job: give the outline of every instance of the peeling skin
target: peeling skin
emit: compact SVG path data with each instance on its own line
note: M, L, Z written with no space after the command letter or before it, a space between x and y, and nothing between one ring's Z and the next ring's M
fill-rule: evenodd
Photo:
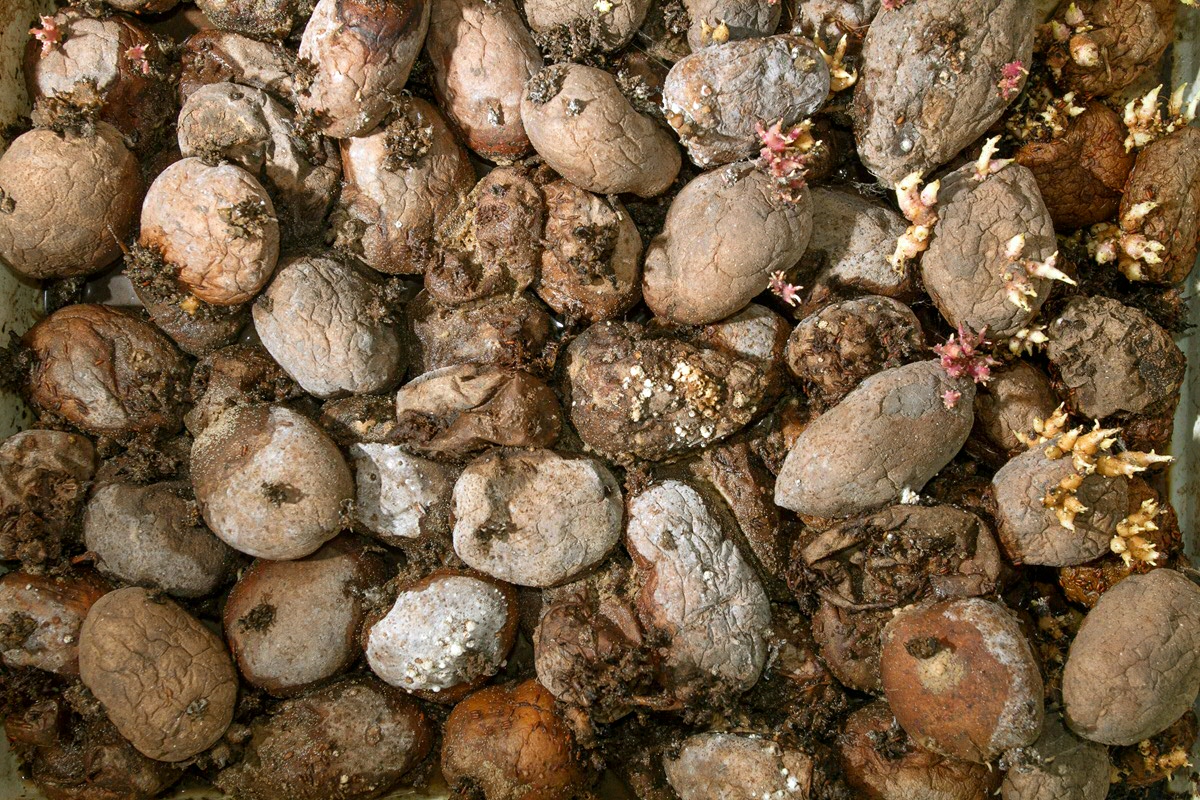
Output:
M1200 243L1200 131L1193 127L1184 127L1163 139L1150 144L1139 153L1121 200L1120 215L1123 232L1136 232L1163 245L1160 264L1142 263L1138 265L1144 280L1159 283L1177 283L1187 278L1193 268ZM1135 225L1128 225L1124 221L1132 216L1132 210L1137 204L1151 201L1158 204Z
M907 3L878 17L870 27L865 42L854 102L855 132L861 158L874 175L891 186L913 171L927 174L944 164L982 134L998 119L1009 103L995 89L1002 65L1016 61L1031 64L1036 16L1033 0L931 0Z
M166 762L184 761L208 748L222 736L232 720L238 685L236 671L221 639L171 600L155 600L142 588L127 588L108 593L93 605L81 629L79 652L81 680L101 704L118 731L146 756Z
M1001 800L1104 800L1109 790L1111 767L1107 748L1099 744L1079 739L1064 728L1061 717L1047 715L1042 734L1035 743L1016 752L1015 763L1007 771L1000 789Z
M684 740L677 755L664 755L663 766L668 782L682 800L744 800L748 798L814 798L823 782L816 755L784 747L765 736L727 733L701 733Z
M532 99L528 90L522 95L520 113L531 141L540 156L564 178L586 190L602 194L634 193L642 197L654 197L666 191L674 180L681 166L681 155L671 136L652 119L636 111L622 93L614 77L603 70L576 64L562 64L546 68L557 72L557 91L549 98ZM577 114L570 109L580 107Z
M672 201L662 233L652 241L646 252L642 290L646 303L655 314L680 324L702 324L721 320L743 309L755 296L766 290L770 273L790 268L803 254L812 230L812 210L806 188L795 203L781 199L769 175L745 162L700 175L685 185Z
M552 33L555 29L571 25L587 24L594 19L599 28L598 43L603 51L610 52L624 47L640 29L652 0L616 0L607 12L601 13L598 9L596 0L529 0L523 4L530 27L537 33Z
M181 56L182 68L179 86L180 99L185 103L191 95L202 86L214 83L229 82L258 88L271 93L276 99L289 100L295 95L298 67L295 54L280 44L264 42L237 33L216 28L197 31L183 43Z
M544 307L527 292L511 296L500 294L462 305L447 307L439 303L426 291L415 296L407 309L411 335L407 343L413 371L420 373L466 363L524 367L541 371L553 345L552 338L554 323Z
M714 29L721 20L728 28L730 41L766 37L777 30L782 11L782 4L768 0L683 0L691 21L687 34L688 44L693 52L715 44L712 38L703 36L703 23L707 22Z

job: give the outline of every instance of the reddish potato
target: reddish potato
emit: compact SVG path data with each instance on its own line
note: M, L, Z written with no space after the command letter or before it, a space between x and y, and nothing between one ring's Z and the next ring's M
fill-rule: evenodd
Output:
M89 572L67 573L53 578L21 572L10 572L0 578L0 659L6 667L32 667L65 675L74 675L79 673L78 653L80 629L91 608L110 588L106 582Z
M47 559L58 557L63 538L68 538L75 519L85 500L96 468L95 450L90 440L81 435L47 430L30 430L13 435L0 443L0 560L21 560L26 568L39 569Z
M290 100L296 91L295 79L299 71L295 54L282 45L264 42L232 32L213 28L202 30L192 35L183 43L181 56L182 66L179 87L181 101L185 102L199 87L213 83L230 82L258 88L269 92L279 99Z

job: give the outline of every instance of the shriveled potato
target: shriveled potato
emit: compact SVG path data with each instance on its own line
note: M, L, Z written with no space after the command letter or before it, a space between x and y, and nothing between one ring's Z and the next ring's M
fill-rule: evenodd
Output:
M108 584L90 571L71 572L53 577L14 571L0 577L0 660L6 667L32 667L64 675L79 674L78 653L80 629L93 604L110 590Z
M1035 420L1047 420L1060 404L1048 376L1026 360L1018 360L992 371L991 380L981 386L976 395L975 404L977 429L995 446L1007 454L1022 452L1026 448L1017 435L1031 436L1034 432Z
M394 397L384 395L359 395L327 401L323 404L317 421L339 445L345 446L363 443L380 444L393 444L396 426Z
M844 517L900 500L905 491L917 492L954 457L967 439L973 423L974 384L964 378L951 378L936 361L925 361L886 370L869 377L839 403L810 424L794 442L778 476L775 495L776 503L799 513L821 517ZM952 406L943 399L947 392L960 394Z
M163 483L141 486L130 483L115 483L99 488L89 501L83 523L84 540L89 552L94 555L96 568L102 573L126 583L164 591L175 596L188 598L208 596L231 577L235 565L231 550L201 524L198 511L188 495L186 486Z
M1000 604L979 598L966 598L907 608L891 620L882 633L881 676L888 703L900 724L919 745L955 758L981 763L989 762L1010 748L1032 744L1040 734L1043 720L1043 684L1036 660L1015 615Z
M335 444L312 421L285 407L256 404L230 407L197 436L192 450L192 484L205 522L216 535L236 550L257 557L279 560L294 559L309 555L338 533L343 524L343 516L355 490L350 470Z
M860 157L870 171L890 186L912 172L927 172L946 163L989 128L1001 116L1011 97L996 90L1003 66L1015 62L1030 66L1036 17L1032 0L935 0L931 2L907 3L880 12L867 31L854 101L855 132Z
M17 137L0 157L0 259L21 276L35 280L69 278L94 273L108 266L121 255L121 244L133 228L143 187L136 157L126 148L118 131L108 124L99 123L94 134L59 133L39 128Z
M265 42L230 31L212 28L197 31L183 43L181 56L182 68L178 87L181 99L184 103L199 87L213 83L231 82L265 90L282 100L290 100L295 93L298 70L295 54L280 44Z
M469 566L501 580L523 586L549 587L569 580L602 561L617 544L622 530L623 506L622 493L614 476L599 460L583 457L566 457L545 449L509 452L494 451L468 464L455 484L453 496L454 550Z
M255 328L267 351L302 388L317 397L328 398L348 393L363 394L390 390L399 380L405 367L399 332L386 316L380 295L383 288L376 279L362 270L327 255L300 256L284 259L268 289L251 309Z
M530 143L522 119L521 96L527 82L542 66L542 57L512 0L430 0L433 6L429 31L425 45L433 73L433 88L440 107L467 147L482 157L502 163L515 161L530 151Z
M36 324L23 338L36 360L29 379L29 399L41 411L53 413L89 432L108 435L154 431L172 432L180 427L182 391L188 370L184 359L167 338L150 325L132 315L102 305L80 304L63 308Z
M514 296L500 294L457 306L443 306L429 292L421 292L408 304L407 312L412 335L408 354L413 362L413 371L421 373L465 363L487 364L525 368L539 372L549 358L554 323L544 306L526 292Z
M241 674L248 682L278 696L289 696L345 670L359 657L358 639L365 614L364 592L384 582L388 573L382 556L365 548L362 540L348 536L331 541L306 558L293 561L257 560L240 578L228 595L223 617L225 636Z
M396 545L420 539L441 539L449 537L451 527L449 520L451 496L459 471L451 466L410 454L398 446L380 443L359 443L349 447L349 455L356 479L356 492L354 514L357 525L387 544Z
M296 800L323 800L334 797L356 800L376 797L396 785L408 770L423 760L432 745L433 734L424 713L409 697L371 677L354 677L286 701L251 726L251 735L244 760L222 771L214 781L222 791L245 800L276 800L282 796Z
M1077 27L1066 22L1071 13L1068 4L1059 4L1052 20L1060 25L1063 36L1056 36L1047 58L1048 63L1066 86L1088 96L1110 95L1131 84L1158 63L1166 47L1174 40L1177 5L1163 0L1136 1L1132 0L1083 0L1077 4L1075 13L1082 17L1082 24Z
M0 560L19 560L28 568L38 569L47 559L58 558L64 532L69 531L86 498L96 467L96 452L90 440L78 434L44 430L31 430L15 434L0 443Z
M663 106L667 121L680 137L693 162L705 169L755 156L763 145L758 130L779 120L785 131L812 115L824 102L830 91L830 72L815 43L801 36L788 34L736 41L701 49L677 62L671 69L663 86Z
M1104 800L1109 790L1110 776L1110 763L1107 749L1098 743L1081 740L1065 729L1061 717L1055 715L1046 717L1041 736L1031 745L1022 749L1014 764L1009 767L1000 789L1001 800Z
M700 733L683 740L677 754L664 758L664 769L668 782L682 800L732 800L750 797L785 797L814 798L823 796L829 781L825 775L820 758L823 753L811 753L776 742L767 736L729 733Z
M319 0L304 30L298 53L300 58L314 65L312 80L306 90L298 92L297 104L300 111L317 116L326 135L339 139L363 135L380 123L389 111L392 97L400 93L424 41L430 18L430 0Z
M452 703L487 680L501 669L516 637L519 614L516 593L510 586L488 578L465 573L438 571L402 590L389 610L363 633L367 663L373 672L388 683L426 699Z
M608 52L620 49L629 43L642 24L650 5L650 0L623 0L608 7L596 7L595 3L587 0L528 0L523 5L526 18L533 32L540 35L543 42L553 43L562 40L582 39L582 44L567 47L572 55L585 55L592 52Z
M162 13L170 10L178 4L178 0L107 0L107 5L122 11L136 13Z
M185 416L185 422L190 433L196 436L231 406L250 403L279 402L295 398L300 394L299 388L259 344L236 344L219 350L202 359L194 369L190 389L193 406Z
M694 52L708 46L720 43L723 32L718 32L723 23L728 32L728 39L732 41L757 38L769 35L777 29L782 10L780 5L769 0L682 0L690 20L687 30L687 43Z
M605 194L632 192L642 197L652 197L663 193L673 182L681 165L680 154L671 137L650 118L636 110L623 95L614 77L604 70L577 64L557 64L545 68L530 79L521 98L520 114L533 147L557 173L585 190Z
M166 264L151 251L139 248L134 251L136 260L150 265L150 270L135 278L136 267L126 266L125 276L131 278L135 293L156 327L168 336L185 353L202 358L224 347L232 345L250 320L249 308L245 306L219 306L200 304L190 314L188 310L197 302L190 292L181 289L177 282L158 279L167 271Z
M702 324L717 321L737 312L766 289L770 274L793 265L805 251L812 229L812 210L806 189L795 201L779 196L772 177L752 163L744 162L703 174L685 185L672 202L662 231L647 248L643 280L643 294L647 305L657 315L680 324Z
M1143 575L1132 575L1105 592L1085 619L1071 646L1062 679L1064 715L1068 728L1086 739L1112 745L1133 745L1165 729L1191 707L1200 689L1200 651L1195 644L1200 635L1200 589L1181 573L1161 567Z
M703 326L697 330L696 341L755 363L764 371L767 381L767 397L773 399L783 392L786 381L786 352L790 323L781 315L762 305L752 303L741 311L720 321Z
M205 17L219 28L247 35L270 39L282 39L290 33L300 19L312 11L313 2L302 0L196 0L196 4Z
M80 632L79 663L81 680L103 706L111 722L141 753L157 760L174 762L186 760L213 745L224 733L232 719L237 692L237 677L230 657L219 637L172 601L153 595L144 589L132 587L108 593L93 605Z
M879 0L800 0L798 4L796 24L802 34L811 37L819 37L826 43L836 43L844 36L848 37L848 42L859 47L871 22L878 13L882 4Z
M360 137L345 139L340 143L345 185L339 202L356 231L361 228L360 242L362 259L371 267L387 274L421 274L434 256L434 233L464 199L475 185L475 173L462 146L458 143L439 110L419 98L405 98L390 124Z

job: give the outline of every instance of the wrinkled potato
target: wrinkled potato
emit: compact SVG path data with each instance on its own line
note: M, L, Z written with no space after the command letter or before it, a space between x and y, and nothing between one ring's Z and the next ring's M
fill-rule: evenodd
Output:
M1046 420L1054 413L1059 401L1048 376L1028 361L1018 360L992 371L991 379L980 387L975 400L976 428L996 447L1006 454L1022 453L1027 448L1016 435L1033 436L1035 420Z
M651 0L624 0L603 10L587 0L528 0L523 5L526 18L533 32L541 37L539 44L548 49L558 40L579 37L585 42L578 46L568 46L573 54L580 55L592 52L608 52L620 49L629 43L645 19Z
M1009 767L1000 789L1001 800L1103 800L1108 795L1110 779L1110 763L1107 749L1099 744L1079 739L1066 730L1060 717L1056 715L1046 717L1041 736L1031 745L1021 750L1016 762Z
M257 404L231 406L196 437L192 450L192 481L196 499L208 528L233 548L249 555L276 560L297 559L312 553L341 530L345 513L355 491L349 468L335 444L311 421L286 407Z
M798 4L796 25L805 36L818 37L828 44L838 43L843 36L847 37L849 43L861 49L861 43L870 24L881 8L881 0L800 0Z
M264 42L230 31L212 28L197 31L183 43L181 57L182 67L179 85L180 100L185 103L191 95L202 86L214 83L231 82L268 91L278 99L287 101L294 97L296 89L295 79L299 71L295 54L280 44Z
M1176 4L1162 0L1081 0L1076 7L1083 17L1083 30L1076 34L1074 26L1066 25L1067 41L1056 41L1047 56L1048 63L1066 86L1088 96L1110 95L1131 84L1157 64L1166 48L1175 38ZM1068 16L1069 4L1060 3L1055 12L1054 21L1063 24Z
M786 381L786 351L790 324L788 320L765 306L751 303L745 309L723 320L699 328L696 332L696 341L755 363L764 371L767 381L767 398L774 399L783 392Z
M96 467L96 452L90 440L78 434L44 430L30 430L15 434L0 443L0 560L20 560L26 568L38 569L48 558L58 558L63 532L70 531L78 513L85 502Z
M767 736L726 733L700 733L683 740L677 755L664 757L664 772L669 783L682 800L732 800L750 797L787 797L814 798L822 796L827 782L820 761L821 752L811 753L781 745Z
M186 295L182 295L173 283L163 286L152 279L145 281L132 281L135 293L156 327L166 334L185 353L202 358L224 347L232 345L250 320L249 308L243 306L221 306L203 305L194 313L189 313L183 306L192 302ZM161 295L158 289L166 289Z
M721 34L717 32L723 22L728 31L728 40L733 41L758 38L770 35L777 29L782 12L781 4L768 0L682 0L690 20L687 30L687 43L693 52L705 47L720 43Z
M281 39L288 35L302 17L312 12L313 0L196 0L196 5L208 20L219 28L261 38Z
M393 433L397 427L394 398L386 395L360 395L327 401L323 404L317 421L340 446L350 446L363 443L392 445L394 441Z
M458 470L450 466L407 453L399 446L380 443L355 443L349 449L349 455L356 479L356 492L354 514L357 526L389 545L395 546L421 539L448 539L451 528L449 520L451 497ZM385 399L389 412L392 408L391 402Z
M652 197L663 193L673 182L681 166L681 156L671 137L650 118L638 112L622 94L615 78L605 70L576 64L557 64L545 68L530 79L521 98L520 114L532 145L551 167L563 177L585 190L602 194L634 193L642 197Z
M812 210L806 189L795 202L778 195L772 177L749 161L706 173L686 184L672 202L662 231L648 246L644 265L643 294L647 305L657 315L679 324L703 324L720 320L739 311L766 289L771 273L789 268L804 254L812 229Z
M551 340L555 325L551 317L540 303L526 292L512 296L500 294L457 306L442 306L429 292L421 292L408 304L407 314L411 330L408 354L412 360L414 372L421 373L466 363L516 367L540 371L553 357Z
M193 405L184 418L189 432L196 436L231 406L250 403L279 402L295 398L300 394L299 388L259 344L237 344L220 349L201 360L194 369L190 389Z
M111 722L143 755L170 763L185 760L212 746L224 733L232 719L237 692L237 677L230 657L219 637L173 602L142 589L130 587L106 594L92 606L80 632L79 663L81 680L103 706Z
M133 228L143 186L137 161L124 144L117 129L100 122L92 136L36 129L18 136L0 157L0 259L22 277L36 280L69 278L92 274L105 268L121 255L121 245Z
M90 572L71 572L53 577L43 576L20 572L10 572L0 577L0 660L6 667L32 667L64 675L79 674L78 653L80 629L91 608L110 588L105 581Z
M1127 269L1128 276L1159 283L1176 283L1187 278L1194 266L1200 242L1200 131L1188 126L1148 146L1138 154L1120 202L1120 216L1122 228L1131 227L1148 239L1164 246L1156 261L1136 264L1139 275ZM1140 221L1132 226L1124 221L1134 216L1133 209L1138 203L1152 202L1156 204Z

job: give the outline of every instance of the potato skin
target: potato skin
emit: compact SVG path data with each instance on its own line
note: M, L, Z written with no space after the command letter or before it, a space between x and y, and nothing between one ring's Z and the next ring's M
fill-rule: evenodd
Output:
M1090 29L1087 34L1098 49L1098 63L1089 66L1079 64L1067 56L1054 65L1060 68L1064 85L1089 97L1110 95L1131 84L1158 63L1167 46L1174 40L1177 4L1163 0L1085 0L1077 5ZM1061 23L1067 14L1068 5L1060 4L1055 13L1055 19Z
M662 194L673 182L681 166L681 155L671 136L650 118L636 111L622 93L614 77L604 70L577 64L557 64L546 68L531 79L521 97L520 114L533 147L556 172L579 187L600 194L634 193L643 198Z
M106 581L90 571L69 572L53 577L14 571L0 577L0 626L4 640L0 647L0 659L6 667L32 667L64 675L75 675L79 673L78 658L79 631L92 605L111 589Z
M1041 735L1036 742L1022 750L1017 762L1009 767L1000 788L1001 800L1104 800L1108 793L1111 767L1107 748L1099 744L1079 739L1065 729L1061 717L1054 715L1046 718Z
M301 1L296 0L196 0L196 4L205 17L219 28L253 36L271 39L281 39L287 36L304 12Z
M295 78L298 71L295 54L282 45L260 41L231 31L212 28L197 31L183 43L181 56L182 68L179 83L180 102L185 102L201 86L221 82L231 82L265 90L280 100L291 101L296 90Z
M421 373L465 363L513 366L540 372L552 359L554 322L544 306L527 292L514 295L499 294L461 305L447 307L436 301L430 293L423 291L415 296L407 307L409 327L406 345L414 373Z
M618 50L628 44L643 23L652 0L631 0L615 4L607 11L600 13L593 3L586 0L528 0L522 5L531 29L536 33L545 36L560 33L570 34L575 31L585 31L589 48L604 52Z
M18 136L0 157L0 259L21 276L37 280L78 277L100 271L121 255L120 245L132 231L143 187L137 160L125 146L119 131L106 123L98 123L94 137L36 129Z
M453 485L460 471L453 466L412 455L395 445L365 441L349 445L349 455L356 479L355 528L374 536L386 544L398 547L418 540L442 542L448 539L450 534L449 515ZM389 415L393 406L388 398L378 398Z
M1200 687L1200 651L1195 643L1200 639L1200 589L1181 573L1162 567L1143 575L1132 575L1105 592L1085 619L1071 646L1063 676L1063 704L1067 727L1086 739L1112 745L1133 745L1167 728L1191 706Z
M745 798L797 796L804 799L821 796L823 778L817 756L784 746L759 735L740 735L732 733L701 733L689 737L682 742L677 755L664 757L663 766L667 780L682 800L739 800Z
M721 320L739 311L766 288L771 272L789 269L803 254L812 231L812 207L806 189L795 203L781 198L771 176L748 161L703 174L686 184L672 202L662 231L647 248L642 289L646 303L656 315L680 324L703 324Z
M981 433L995 446L1006 454L1019 454L1027 448L1017 437L1018 433L1027 436L1033 435L1035 419L1048 419L1060 403L1047 374L1026 360L1018 360L992 371L991 379L977 391L975 402L976 430Z
M1121 199L1120 213L1123 218L1136 203L1155 201L1159 205L1146 215L1138 230L1148 238L1165 246L1158 264L1139 264L1146 280L1157 283L1176 283L1185 279L1192 271L1200 244L1200 130L1187 126L1149 145L1139 153Z
M0 442L0 560L21 560L26 567L38 568L49 558L58 558L61 542L45 534L49 531L69 531L86 498L97 466L95 448L87 437L78 434L36 429L17 433Z
M219 637L172 601L155 597L144 589L132 587L108 593L93 605L81 629L79 660L81 680L103 705L114 726L145 756L169 763L186 760L213 745L224 733L232 719L237 692L237 677L230 657Z

